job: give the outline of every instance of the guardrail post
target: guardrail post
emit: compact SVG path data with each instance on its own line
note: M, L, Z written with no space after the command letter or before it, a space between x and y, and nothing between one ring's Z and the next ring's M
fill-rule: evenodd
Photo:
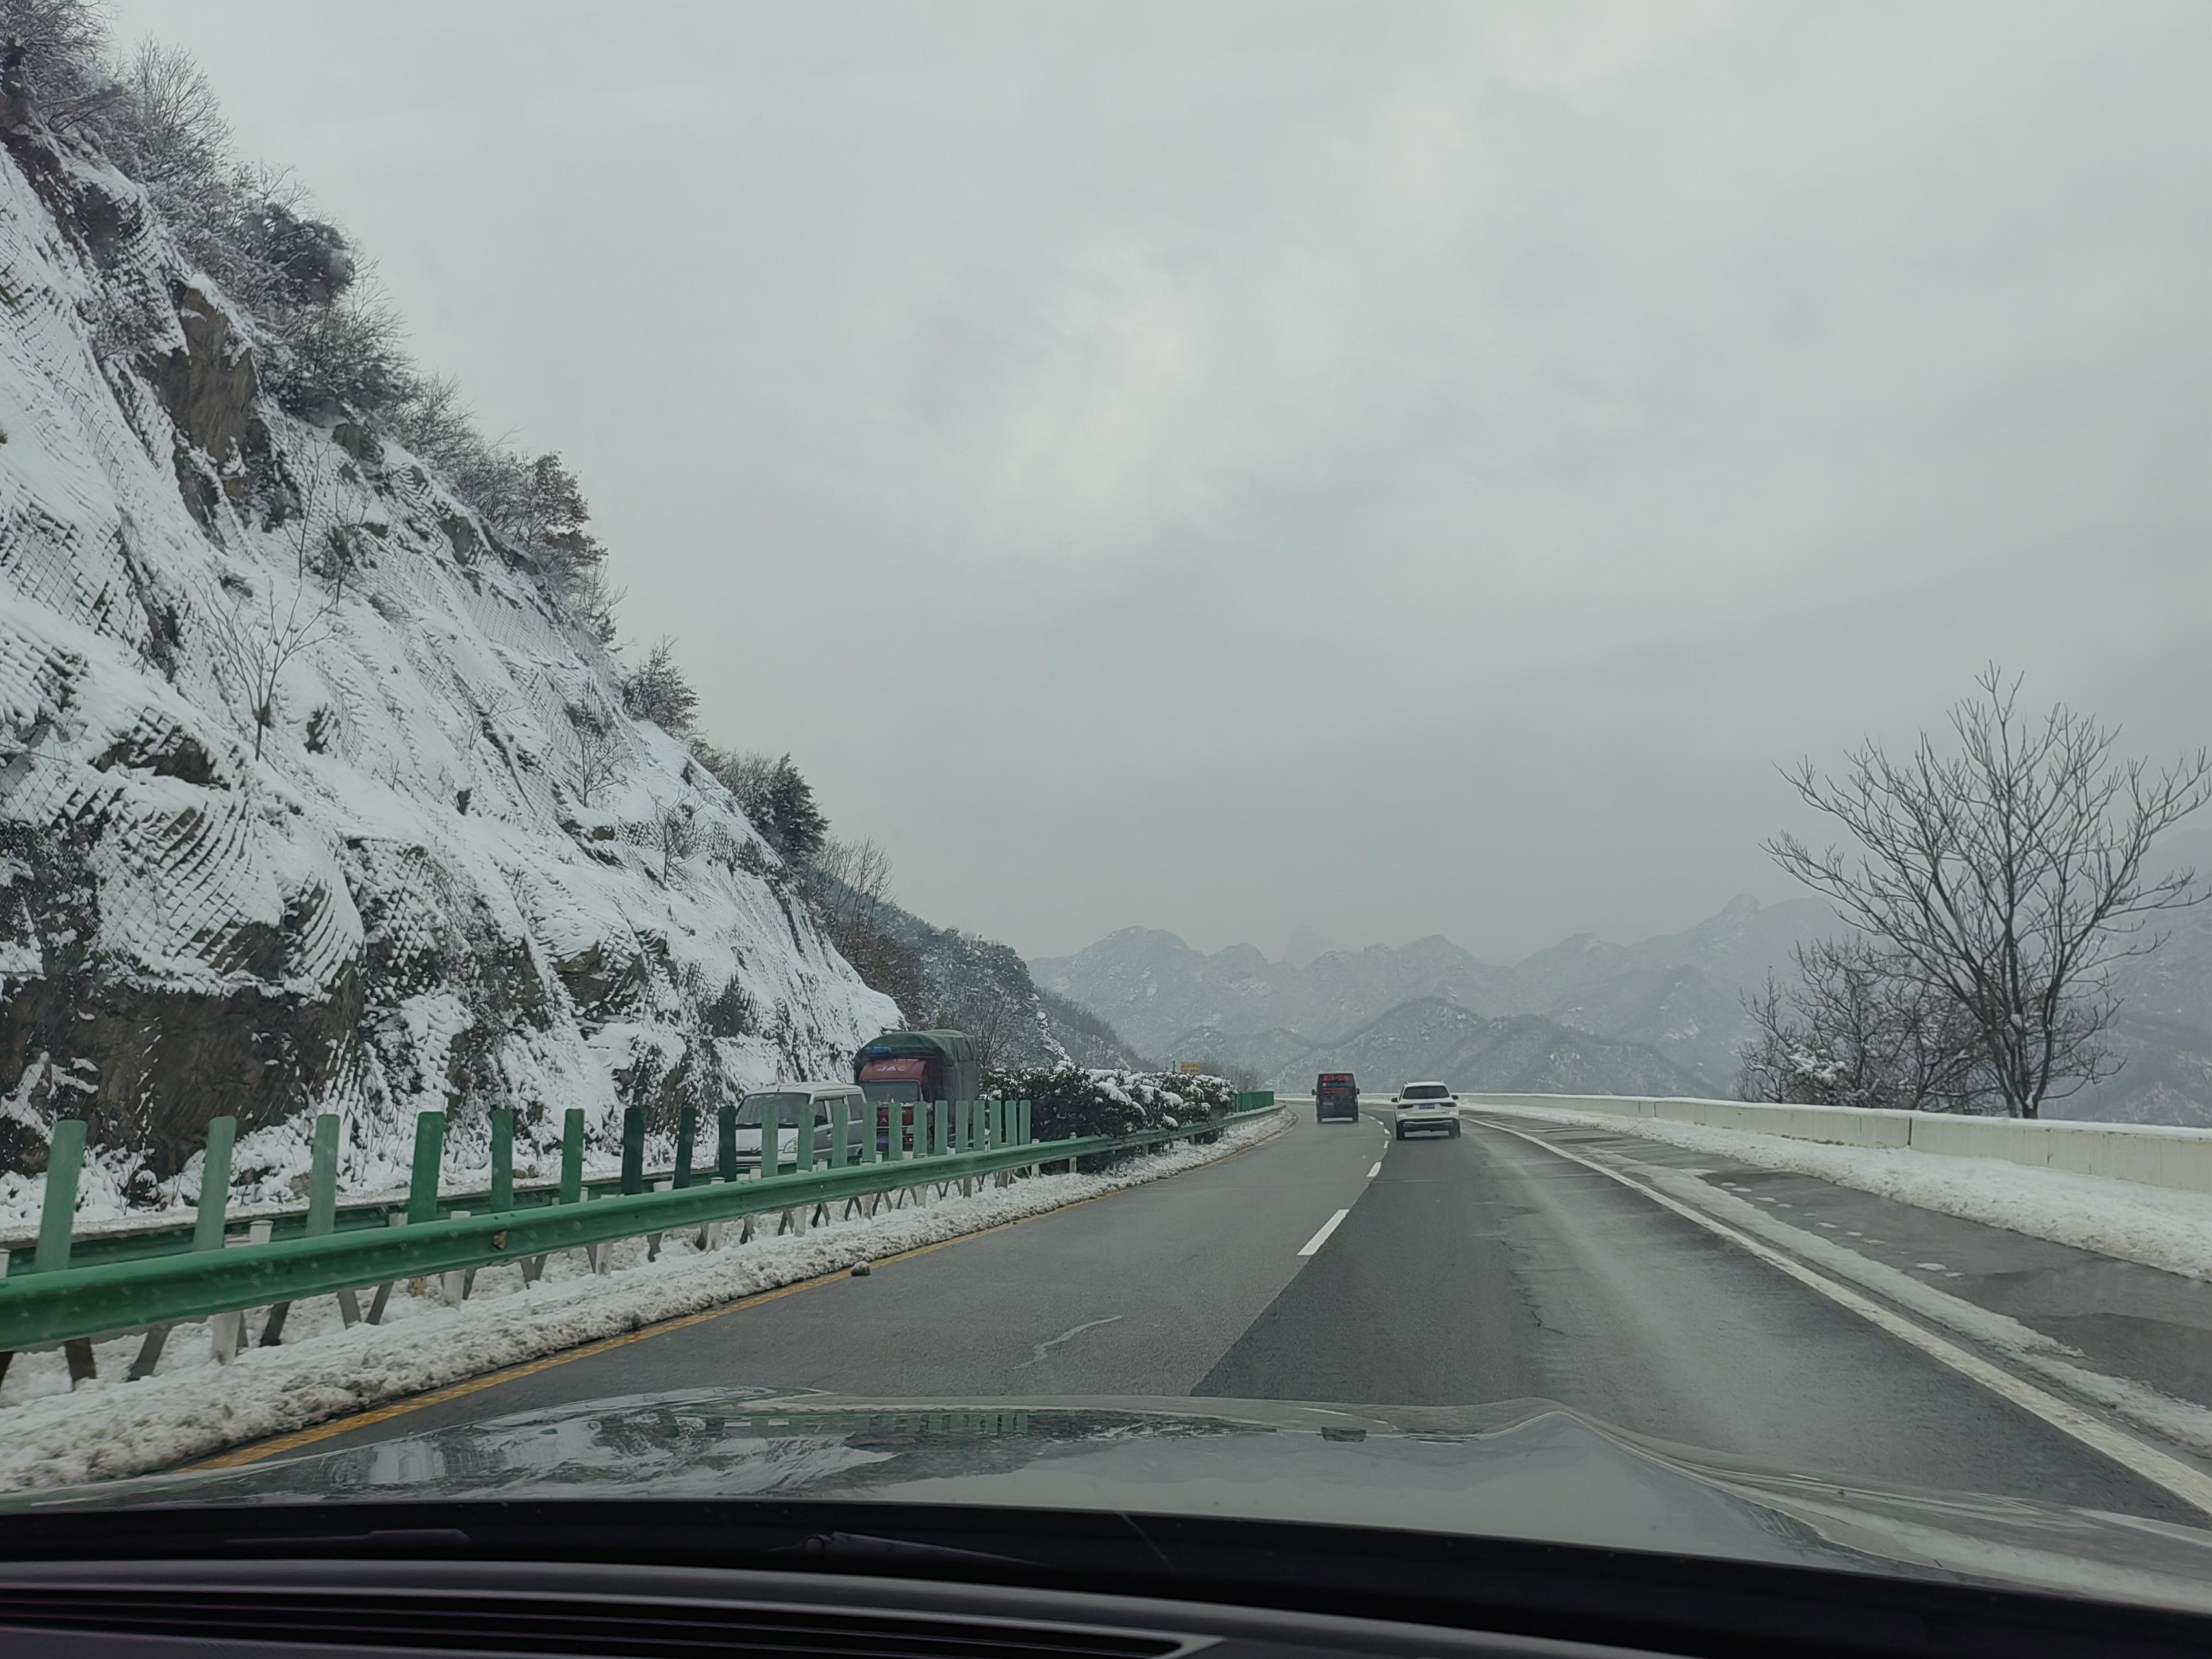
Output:
M309 1198L304 1231L308 1237L325 1236L335 1231L337 1190L337 1164L341 1120L336 1115L327 1114L318 1116L313 1131Z
M386 1214L387 1225L425 1224L436 1220L437 1189L441 1174L446 1115L441 1111L418 1112L406 1207L403 1214ZM394 1283L388 1280L377 1287L366 1322L372 1326L380 1325ZM572 1120L580 1115L571 1113Z
M893 1102L885 1105L885 1139L884 1149L884 1161L894 1163L902 1161L903 1155L904 1124L905 1109L900 1103ZM921 1109L918 1103L915 1109L919 1112Z
M373 1327L380 1325L387 1305L393 1282L387 1280L379 1285L374 1296L365 1322ZM403 1228L409 1218L405 1213L387 1212L386 1218L387 1226Z
M830 1109L831 1141L829 1163L832 1169L843 1169L848 1164L848 1109L847 1097L841 1096L832 1100Z
M491 1176L489 1207L493 1213L503 1214L514 1209L513 1180L514 1115L511 1108L495 1108L489 1114L490 1144L489 1148Z
M686 1105L679 1108L675 1160L672 1176L672 1189L686 1189L691 1185L698 1114L695 1106Z
M718 1108L717 1171L725 1185L738 1180L738 1170L736 1146L736 1115L738 1108L736 1103L724 1103Z
M643 1177L643 1147L646 1123L646 1110L640 1106L624 1109L623 1127L621 1191L624 1196L641 1194L645 1189Z
M814 1166L815 1130L812 1100L810 1096L797 1113L802 1121L794 1127L794 1167L799 1172L811 1172Z
M944 1156L949 1153L952 1113L957 1109L954 1102L941 1101L936 1103L938 1108L934 1117L933 1152L936 1155Z
M446 1115L440 1111L418 1112L406 1212L409 1224L424 1224L436 1220L437 1192L441 1173Z
M33 1266L35 1272L64 1271L68 1267L87 1127L83 1120L60 1119L52 1125L37 1245Z
M305 1225L306 1236L320 1237L333 1234L336 1229L337 1178L341 1120L336 1114L324 1114L316 1119L312 1148L309 1206ZM356 1292L349 1287L336 1293L343 1326L349 1327L359 1322L361 1316Z
M68 1267L87 1127L83 1120L61 1119L53 1124L49 1147L49 1157L33 1271L64 1271ZM66 1341L64 1347L71 1387L96 1376L96 1363L88 1337Z
M204 1159L202 1185L195 1226L194 1251L222 1249L225 1246L225 1228L237 1121L233 1115L210 1120ZM209 1321L211 1346L218 1363L227 1363L234 1354L242 1335L244 1316L242 1310L216 1313Z
M210 1121L191 1250L222 1249L235 1119L225 1117ZM126 1380L141 1380L153 1373L159 1364L171 1327L167 1322L150 1326L126 1375ZM319 1147L322 1137L319 1123L317 1144Z
M581 1108L570 1108L565 1112L559 1202L564 1205L582 1202L583 1171L586 1114Z
M474 1270L470 1269L465 1272L448 1271L441 1275L441 1298L448 1305L455 1305L466 1298ZM465 1219L471 1212L459 1208L450 1212L450 1219Z
M336 1154L339 1119L326 1113L317 1117L312 1135L309 1204L303 1227L304 1237L325 1236L334 1231ZM288 1298L271 1306L258 1344L264 1347L278 1346L292 1302ZM340 1293L341 1311L344 1324L350 1325L357 1316L348 1318L349 1291ZM252 1243L266 1243L267 1223L256 1223Z
M192 1248L195 1252L222 1248L236 1123L235 1117L225 1116L214 1119L209 1124Z

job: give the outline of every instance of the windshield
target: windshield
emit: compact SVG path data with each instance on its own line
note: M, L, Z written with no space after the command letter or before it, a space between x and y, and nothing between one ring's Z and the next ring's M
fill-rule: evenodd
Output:
M811 1121L827 1121L828 1113L826 1104L812 1101L811 1097L803 1093L781 1092L749 1095L738 1105L733 1119L738 1127L757 1128L770 1120L781 1127L793 1127Z
M422 1492L1052 1506L1349 1522L1994 1578L2146 1599L2212 1530L2212 9L2154 0L1616 7L1593 0L878 5L672 0L552 27L530 3L0 0L0 1507L101 1498L315 1505Z

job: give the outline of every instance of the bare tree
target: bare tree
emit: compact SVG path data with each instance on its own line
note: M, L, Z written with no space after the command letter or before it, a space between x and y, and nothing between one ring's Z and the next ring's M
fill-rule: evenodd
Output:
M1040 1011L1000 986L988 985L977 988L952 1009L939 1013L935 1024L965 1032L975 1043L979 1060L985 1066L1013 1063L1022 1036L1036 1026Z
M126 114L118 124L130 154L125 159L143 184L204 179L217 173L226 164L231 137L213 88L191 53L181 49L149 40L141 41L119 77L127 94Z
M663 862L662 878L665 885L672 880L674 866L696 852L699 843L696 803L687 800L665 808L659 817L658 828Z
M613 721L586 716L573 720L579 744L576 773L576 788L580 804L588 807L594 799L619 781L627 765L627 750Z
M1797 984L1785 990L1770 973L1762 991L1742 1000L1759 1036L1741 1054L1738 1092L1742 1099L1922 1110L1972 1110L1992 1093L1978 1033L1948 995L1925 983L1903 958L1855 937L1796 946Z
M1841 781L1823 778L1808 760L1787 775L1806 803L1841 824L1858 844L1855 855L1833 848L1817 853L1787 833L1765 845L1783 868L1830 899L1846 920L1900 957L1909 974L1949 999L1972 1028L1992 1086L2009 1115L2035 1118L2044 1104L2118 1069L2101 1039L2118 1008L2108 981L2113 963L2156 949L2166 935L2143 932L2151 916L2203 897L2191 870L2152 877L2145 863L2156 836L2212 799L2212 757L2201 750L2161 772L2114 754L2118 733L2059 704L2038 723L2018 712L2019 683L1992 665L1978 678L1981 696L1960 702L1949 714L1960 752L1943 757L1924 732L1910 759L1895 761L1871 742L1851 754Z
M255 758L261 758L265 733L275 724L276 695L285 668L302 653L331 636L354 562L352 535L357 525L334 513L318 524L319 506L334 493L330 469L319 462L311 467L287 535L293 566L289 580L270 579L258 597L242 585L228 613L213 612L224 647L244 684L248 717L253 731Z
M870 837L852 842L831 836L824 840L808 869L807 893L818 917L835 939L860 926L875 926L889 898L891 871L887 852Z
M1261 1086L1260 1076L1253 1067L1209 1059L1195 1062L1200 1069L1195 1075L1218 1079L1229 1084L1233 1090L1241 1092L1258 1090Z
M927 975L919 955L887 933L872 929L861 929L834 941L839 951L869 988L890 996L899 1007L901 1019L916 1026L926 1023L931 994Z

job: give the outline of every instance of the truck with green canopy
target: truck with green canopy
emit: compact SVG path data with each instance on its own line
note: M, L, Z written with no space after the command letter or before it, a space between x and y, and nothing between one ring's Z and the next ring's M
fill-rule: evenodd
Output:
M956 1030L884 1032L860 1048L854 1061L854 1079L869 1101L881 1102L972 1101L980 1097L981 1066L974 1039Z

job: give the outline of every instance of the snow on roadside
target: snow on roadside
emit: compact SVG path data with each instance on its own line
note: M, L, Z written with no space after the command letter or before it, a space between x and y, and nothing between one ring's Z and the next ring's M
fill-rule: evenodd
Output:
M2169 1395L2133 1380L2094 1369L2081 1351L2046 1333L1921 1280L1828 1237L1797 1226L1684 1170L1644 1167L1640 1170L1660 1189L1841 1279L1856 1283L1911 1312L2002 1354L2015 1370L2024 1370L2084 1396L2131 1423L2203 1455L2212 1455L2212 1408Z
M1517 1105L1480 1107L1480 1113L1537 1119L1552 1123L1603 1128L1732 1159L1751 1166L1804 1175L1907 1204L2197 1279L2212 1279L2212 1196L2021 1165L1998 1159L1954 1157L1913 1151L1838 1146L1752 1132L1577 1110Z
M612 1274L589 1275L573 1250L554 1256L538 1285L523 1287L518 1267L482 1272L469 1301L452 1307L422 1296L394 1294L386 1324L343 1328L328 1297L295 1308L282 1346L244 1349L228 1366L213 1363L204 1323L177 1325L156 1375L134 1383L121 1380L139 1342L135 1335L100 1345L100 1378L69 1392L59 1352L18 1355L6 1391L23 1402L0 1410L0 1492L43 1488L147 1473L654 1323L1175 1175L1248 1148L1289 1127L1289 1113L1224 1132L1216 1144L1139 1156L1099 1175L1041 1175L1006 1187L817 1226L805 1235L770 1237L702 1254L671 1234L658 1261L645 1262L641 1240L618 1244Z

